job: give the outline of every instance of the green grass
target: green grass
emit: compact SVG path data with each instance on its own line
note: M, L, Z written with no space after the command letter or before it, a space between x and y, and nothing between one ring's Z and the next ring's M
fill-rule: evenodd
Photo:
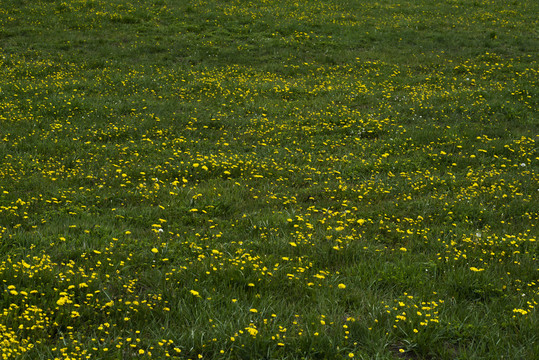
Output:
M531 359L539 357L538 319L539 279L537 236L539 161L537 1L508 2L452 0L432 1L198 1L0 0L0 354L6 359L129 359L133 358L224 359Z

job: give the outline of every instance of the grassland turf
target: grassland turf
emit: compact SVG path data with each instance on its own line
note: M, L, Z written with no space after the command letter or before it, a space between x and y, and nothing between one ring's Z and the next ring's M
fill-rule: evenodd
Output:
M538 53L536 1L320 1L110 0L0 0L0 354L7 359L92 359L170 358L186 359L531 359L539 357L537 302L539 298L538 236Z

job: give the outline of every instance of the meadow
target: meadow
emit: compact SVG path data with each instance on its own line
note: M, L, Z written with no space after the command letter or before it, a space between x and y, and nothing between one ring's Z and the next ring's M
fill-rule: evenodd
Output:
M538 22L539 2L482 0L300 0L131 0L0 0L0 356L6 359L539 359L539 268L537 239L539 219Z

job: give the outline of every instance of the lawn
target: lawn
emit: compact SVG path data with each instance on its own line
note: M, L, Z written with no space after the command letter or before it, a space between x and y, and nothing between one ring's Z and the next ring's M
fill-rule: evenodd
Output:
M360 0L226 0L0 0L0 353L3 359L500 359L539 359L539 270L537 234L539 220L538 1L454 0L381 0L377 2Z

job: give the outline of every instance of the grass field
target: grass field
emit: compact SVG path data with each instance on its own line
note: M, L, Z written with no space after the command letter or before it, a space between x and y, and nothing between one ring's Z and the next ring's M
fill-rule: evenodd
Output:
M538 19L539 1L423 0L302 0L184 0L0 0L0 353L4 359L349 359L539 359L539 270L537 232L539 221Z

